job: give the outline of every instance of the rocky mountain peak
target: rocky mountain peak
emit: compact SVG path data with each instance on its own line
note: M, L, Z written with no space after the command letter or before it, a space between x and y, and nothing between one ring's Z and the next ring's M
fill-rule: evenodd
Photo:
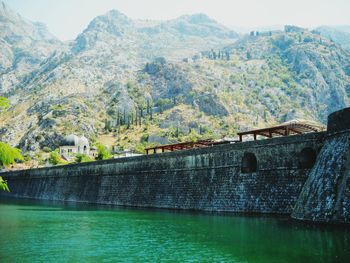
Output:
M211 18L207 15L203 13L196 13L198 14L188 15L182 16L182 18L190 22L195 24L210 23L218 23L213 19Z
M32 22L24 18L20 15L7 6L4 2L0 2L0 38L3 38L7 42L11 44L15 43L20 42L20 44L26 43L27 45L31 40L58 41L57 38L50 33L45 24L37 22ZM27 42L22 39L28 37Z
M104 15L113 19L128 21L130 21L130 19L123 13L118 10L114 9L113 9L109 11Z
M2 2L0 2L0 41L1 45L0 60L0 94L5 93L14 88L25 75L34 70L39 66L42 60L47 58L50 54L60 47L62 43L50 33L44 24L40 23L34 23L22 17ZM8 74L2 75L3 72L8 72Z
M133 21L125 15L117 10L111 10L105 14L98 16L91 21L88 26L77 38L74 45L72 50L75 52L80 52L84 50L88 49L94 46L98 42L107 42L112 40L116 38L120 38L124 36L128 36L128 34L135 29Z
M3 12L7 11L7 8L4 2L2 1L0 1L0 14L5 13Z
M188 15L180 16L179 18L165 22L160 26L164 29L166 29L174 33L193 36L206 37L210 36L214 37L223 38L237 38L238 34L232 30L224 26L213 19L209 17L205 14L199 13L200 14Z
M0 1L0 22L1 20L4 21L9 20L13 21L14 20L21 19L21 16L14 11L9 7L2 1Z
M111 10L105 14L97 17L91 21L87 28L84 32L91 31L106 31L112 34L119 35L123 32L123 28L127 28L131 26L133 24L132 20L122 13L117 10Z

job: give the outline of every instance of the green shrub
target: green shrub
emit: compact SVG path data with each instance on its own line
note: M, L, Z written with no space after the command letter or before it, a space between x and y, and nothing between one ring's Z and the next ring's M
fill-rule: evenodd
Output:
M144 154L145 152L145 148L146 148L144 144L140 143L137 143L135 147L135 152L137 153Z
M47 153L51 152L53 150L50 148L45 146L45 148L44 146L42 150Z
M144 135L143 133L140 139L140 141L141 143L148 142L149 136L149 134L148 133L144 133Z
M15 163L16 161L20 161L24 160L23 156L21 154L20 150L16 148L13 148L9 145L5 143L1 142L0 143L0 166L6 166Z
M93 161L90 157L84 154L80 154L80 153L76 155L75 161L78 163L90 162Z
M10 102L7 98L3 97L0 97L0 112L5 111L10 107Z
M32 159L29 153L27 152L23 154L24 161L26 162L32 160Z
M0 176L0 190L6 191L9 192L9 189L6 181Z
M101 144L98 144L97 146L98 154L96 158L97 160L101 160L110 159L112 157L110 152L108 148L105 146Z
M58 152L59 151L52 151L50 154L49 159L48 157L48 162L53 165L65 164L66 163L60 156Z

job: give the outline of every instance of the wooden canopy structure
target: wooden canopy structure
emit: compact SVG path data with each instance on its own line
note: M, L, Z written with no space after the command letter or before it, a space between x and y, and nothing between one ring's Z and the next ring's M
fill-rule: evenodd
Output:
M257 136L261 136L269 138L284 136L296 135L301 134L324 131L326 128L322 125L315 122L308 121L304 120L291 120L293 121L286 122L276 126L265 128L246 131L237 133L239 137L239 140L235 140L229 141L223 140L219 141L210 139L208 140L201 140L194 142L185 142L173 144L163 145L153 147L145 148L146 154L161 152L167 152L178 151L196 148L200 148L211 147L217 145L241 142L243 141L243 136L248 135L252 135L255 141L257 140Z
M172 144L164 145L153 147L147 148L145 149L146 153L146 154L155 153L159 150L162 152L171 151L187 150L188 149L199 148L210 147L215 145L228 144L234 142L238 142L236 141L225 141L205 140L198 140L200 141L192 142L187 142Z
M319 124L314 122L303 120L291 120L293 121L286 122L279 125L267 128L258 129L241 132L237 133L239 137L239 141L243 141L243 135L253 135L255 141L257 138L257 136L262 136L270 138L276 137L303 134L313 132L319 132L325 130L325 126Z

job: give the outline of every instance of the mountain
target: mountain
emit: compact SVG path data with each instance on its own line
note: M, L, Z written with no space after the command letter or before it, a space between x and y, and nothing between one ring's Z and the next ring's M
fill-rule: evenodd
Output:
M23 18L12 10L2 2L0 2L0 50L0 92L8 91L11 87L19 83L24 76L40 65L40 63L54 51L60 47L62 43L49 32L44 24L31 22Z
M328 113L349 105L350 83L350 54L340 46L318 34L293 26L288 26L285 31L263 32L254 35L237 38L237 34L203 14L184 16L168 21L145 21L131 19L115 9L92 20L87 27L74 41L63 43L42 38L34 46L40 47L52 42L52 49L48 49L33 69L22 74L15 84L0 93L10 98L12 106L9 111L0 116L0 139L18 146L35 158L45 147L56 148L65 135L73 132L87 136L92 142L108 140L121 148L135 149L141 151L143 147L153 144L213 137L234 136L238 130L265 126L297 118L311 119L325 123ZM14 67L13 72L20 72Z
M272 31L283 31L284 25L273 25L269 26L251 27L239 27L232 25L234 26L230 26L231 29L240 34L248 34L253 31L263 32Z
M13 143L22 145L27 141L35 141L35 137L43 131L48 132L45 137L55 138L64 130L72 130L76 128L90 136L95 136L104 124L106 116L105 108L109 98L109 93L114 92L115 87L120 88L123 95L123 104L119 107L129 107L130 99L125 88L127 81L135 79L138 70L142 69L146 63L159 56L165 56L171 60L176 61L205 49L221 47L236 40L236 35L233 31L202 15L185 16L174 20L156 23L151 27L143 21L134 21L116 10L112 10L104 15L99 16L92 20L84 31L73 41L68 44L63 44L51 54L47 49L48 56L40 60L40 65L24 75L18 83L14 83L7 89L2 89L2 94L10 98L13 106L8 115L3 117L2 139ZM58 111L52 110L56 107L65 109L55 121L47 120ZM37 40L37 47L47 44L46 39ZM181 32L180 21L186 21L186 30ZM60 129L50 129L59 122ZM25 23L24 19L18 26ZM101 117L95 118L96 113ZM52 142L45 142L52 146ZM19 71L14 68L13 72Z
M173 20L167 21L162 23L158 26L151 28L147 28L143 30L156 34L164 31L174 35L183 36L195 36L203 38L207 38L208 36L222 39L229 38L233 39L238 37L238 34L224 26L219 24L214 20L210 18L207 15L199 13L201 14L185 15Z
M341 45L346 49L350 50L350 26L323 26L316 28L316 31L320 32L321 35L330 39Z
M204 14L196 14L192 15L185 15L172 20L162 22L156 25L140 27L137 31L144 33L141 39L145 40L142 47L142 52L139 54L148 58L153 58L159 56L164 56L171 60L175 60L193 55L194 53L212 48L219 48L231 43L238 38L238 34L232 30L220 24L206 15Z

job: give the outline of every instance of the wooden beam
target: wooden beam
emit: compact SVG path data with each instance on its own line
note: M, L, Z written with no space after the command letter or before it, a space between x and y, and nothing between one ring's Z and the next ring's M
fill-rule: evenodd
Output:
M302 134L302 132L297 130L293 128L289 128L289 130L297 134Z

